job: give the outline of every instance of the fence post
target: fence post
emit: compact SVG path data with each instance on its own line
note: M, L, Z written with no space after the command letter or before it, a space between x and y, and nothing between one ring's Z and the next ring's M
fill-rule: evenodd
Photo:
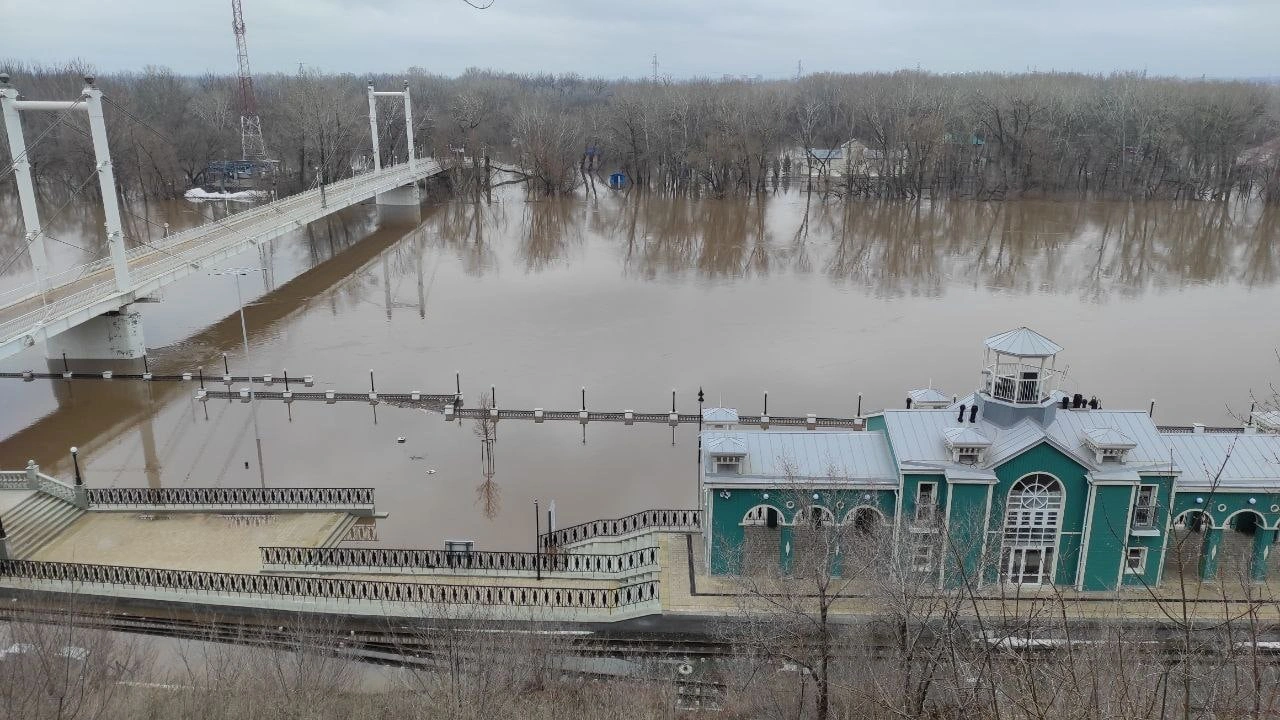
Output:
M39 490L40 486L39 475L39 466L30 458L25 468L26 472L28 488L32 490Z

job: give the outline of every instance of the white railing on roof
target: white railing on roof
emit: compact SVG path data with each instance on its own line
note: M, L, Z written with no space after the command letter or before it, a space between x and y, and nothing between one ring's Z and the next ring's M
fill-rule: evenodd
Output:
M1037 404L1048 398L1052 393L1056 384L1057 374L1055 370L1035 365L1020 363L994 363L986 368L986 392L996 399L1017 404Z

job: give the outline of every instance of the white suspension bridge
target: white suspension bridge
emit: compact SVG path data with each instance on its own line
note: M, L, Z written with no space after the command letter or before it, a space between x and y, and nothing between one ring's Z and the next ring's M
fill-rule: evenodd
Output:
M0 102L12 157L25 231L23 252L30 253L33 280L0 294L0 360L45 341L47 356L57 358L63 353L77 359L131 359L145 353L139 315L127 309L132 303L150 300L159 289L190 274L208 269L210 264L268 242L344 208L375 198L380 205L418 205L417 183L446 170L439 161L414 156L411 101L407 84L403 91L375 91L371 84L368 89L370 126L373 148L378 148L377 97L392 96L403 98L406 125L407 162L382 167L378 151L373 153L373 171L311 189L132 248L126 248L103 114L103 101L128 114L106 97L89 76L80 97L69 101L25 100L0 74ZM22 111L87 112L96 160L95 170L104 203L108 256L56 273L50 273L45 246L48 234L41 224L20 117Z

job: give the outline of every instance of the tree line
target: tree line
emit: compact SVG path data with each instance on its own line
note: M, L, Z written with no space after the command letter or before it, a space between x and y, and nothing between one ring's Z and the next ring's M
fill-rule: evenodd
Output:
M360 172L371 164L365 84L396 90L407 82L413 96L416 152L443 158L490 158L518 167L514 178L541 196L591 190L615 172L634 190L689 196L740 196L774 189L780 178L801 177L808 188L842 198L911 199L961 197L988 199L1049 196L1223 200L1241 196L1280 200L1280 87L1240 81L1151 77L1142 72L1099 75L1052 73L942 75L918 71L813 74L786 80L614 80L470 70L455 78L435 75L415 67L404 74L367 77L311 71L260 76L254 80L267 148L279 162L278 188L289 192ZM209 161L240 158L238 80L230 75L187 76L150 66L142 71L101 75L97 83L116 104L106 111L117 176L127 193L172 196L199 182ZM24 118L28 139L50 132L31 157L44 192L75 188L91 168L91 147L80 117L59 119L54 112ZM91 67L78 63L47 67L5 63L15 86L31 99L76 97ZM405 158L403 110L398 103L381 100L379 149L384 163Z

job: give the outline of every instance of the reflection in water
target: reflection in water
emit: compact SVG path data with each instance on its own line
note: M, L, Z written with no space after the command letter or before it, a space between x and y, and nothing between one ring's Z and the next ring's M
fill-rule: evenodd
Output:
M1231 204L1082 201L950 202L832 202L819 196L800 193L737 199L696 199L616 194L587 199L549 199L520 204L510 198L487 207L465 202L452 205L430 222L439 244L462 252L469 274L486 274L499 266L485 235L501 235L510 224L521 228L517 253L526 270L539 271L567 258L568 248L583 243L585 231L617 245L625 274L647 279L695 274L707 278L743 278L780 273L824 273L832 282L860 286L876 297L938 296L952 283L1018 293L1076 294L1094 302L1114 293L1125 295L1187 284L1238 282L1249 286L1274 284L1278 268L1273 245L1280 209L1256 203Z
M502 382L511 407L553 406L591 385L600 408L664 409L668 389L705 386L739 407L768 387L792 413L849 414L863 391L867 408L899 404L902 391L935 380L952 393L970 388L977 363L967 349L987 334L1021 323L1038 325L1069 348L1080 391L1105 397L1112 407L1143 407L1158 392L1161 422L1230 422L1211 413L1244 400L1275 376L1266 305L1274 304L1276 211L1257 205L1073 202L832 203L803 191L731 200L617 195L527 202L517 188L502 188L487 201L471 199L430 206L418 228L379 226L370 206L352 208L226 263L264 266L265 288L245 309L255 369L314 373L320 389L362 390L376 367L379 391L453 390L456 369L471 388ZM586 426L564 423L503 425L504 454L518 471L496 483L496 428L439 422L438 416L391 406L262 403L258 408L272 485L370 485L394 514L379 525L387 542L418 544L478 535L489 548L523 544L534 530L525 499L554 497L570 522L692 502L692 429L591 424L591 444L584 447ZM94 486L251 485L258 479L242 465L255 451L249 411L240 402L194 402L195 384L111 382L0 384L0 467L22 467L30 457L58 475L69 472L67 448L77 444ZM197 274L168 288L163 302L143 306L152 370L163 374L204 365L210 380L222 374L221 352L230 352L232 371L245 370L233 289ZM1223 347L1234 353L1229 371L1204 382L1204 368L1220 362ZM44 363L35 349L12 360L11 370ZM1112 302L1105 314L1090 305Z
M480 439L482 475L484 479L476 488L476 500L486 518L491 520L497 517L500 511L501 490L495 481L496 469L494 454L494 446L496 442L496 421L486 415L475 420L473 432ZM492 407L491 395L484 393L480 399L480 408L487 410Z
M39 201L46 250L49 260L51 273L57 273L109 255L101 203L65 193L43 194ZM166 232L175 233L188 228L218 220L254 206L246 203L194 203L183 200L142 199L121 199L121 220L127 248L158 242L164 238ZM0 192L0 292L32 281L30 258L25 248L24 229L16 192Z
M463 268L466 274L472 276L482 276L497 268L497 253L488 243L487 234L500 235L508 226L505 203L487 204L477 199L473 201L458 201L446 203L440 206L430 223L436 237L444 247L453 251L463 260Z

